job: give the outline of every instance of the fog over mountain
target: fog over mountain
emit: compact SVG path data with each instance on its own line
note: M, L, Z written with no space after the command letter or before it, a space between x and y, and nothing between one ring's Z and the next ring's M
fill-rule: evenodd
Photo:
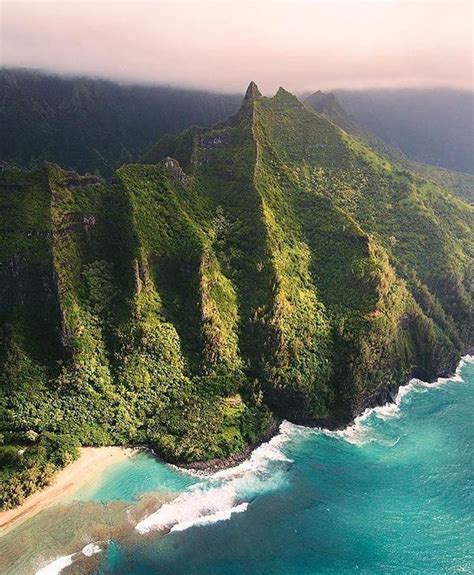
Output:
M250 80L255 78L263 91L274 93L281 84L294 91L321 89L402 86L450 86L472 88L472 5L471 1L403 0L332 1L284 0L275 3L268 0L214 2L199 0L185 2L181 0L146 2L139 1L51 2L29 0L20 2L7 1L2 3L1 34L1 58L3 65L33 67L66 73L93 75L128 81L163 83L225 91L243 91Z
M336 91L337 97L347 113L378 136L387 143L400 149L407 155L415 160L455 170L474 174L474 93L466 90L440 89L423 90L415 89L400 89L396 90Z
M194 124L209 126L233 113L238 106L243 94L227 94L162 86L122 85L106 80L44 74L28 70L0 69L0 120L3 130L0 146L0 160L21 167L32 167L48 160L81 172L96 172L109 176L121 163L137 161L162 134L178 132ZM410 89L337 91L339 114L353 119L395 150L400 150L413 160L425 163L424 167L401 164L412 171L419 172L472 202L474 192L473 177L459 172L474 173L474 141L473 93L463 89ZM344 129L353 134L351 125L335 120ZM443 168L435 173L429 164ZM369 135L370 146L378 146ZM329 115L334 120L334 109Z

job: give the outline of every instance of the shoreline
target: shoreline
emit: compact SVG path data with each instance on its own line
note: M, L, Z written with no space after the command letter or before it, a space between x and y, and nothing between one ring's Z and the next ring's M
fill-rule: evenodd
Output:
M395 402L395 398L400 388L409 384L412 379L420 379L425 382L425 379L419 377L419 373L413 372L405 377L400 384L394 383L381 387L365 398L358 407L352 420L352 424L356 417L360 416L366 409L390 404ZM426 383L433 383L442 378L448 379L455 376L460 365L463 360L474 355L474 346L467 346L460 357L450 366L440 370L432 377L427 378Z
M265 433L258 440L253 443L248 445L242 450L227 457L189 463L173 464L178 469L186 471L193 471L205 475L234 467L238 465L249 458L254 450L270 440L279 433L281 423L282 419L274 419L272 424Z
M12 509L0 511L0 535L4 535L11 530L67 495L69 495L100 475L110 466L125 460L137 453L139 449L124 447L108 446L110 447L81 447L79 458L55 474L50 484L44 488L32 494L20 505Z
M59 471L53 478L51 484L43 489L32 494L19 506L10 510L0 511L0 535L4 535L12 529L63 497L76 491L81 487L100 475L111 465L122 461L141 451L146 451L163 463L167 463L183 471L193 471L197 474L207 475L237 466L250 457L253 451L270 440L279 433L281 419L275 418L272 424L264 435L255 442L247 446L241 451L224 458L188 463L178 463L164 460L150 448L146 446L136 446L82 447L79 459ZM415 375L411 374L400 383L382 387L367 397L358 408L351 419L343 422L332 419L315 421L302 423L294 422L309 427L325 428L330 430L344 429L354 423L355 419L367 408L381 406L392 403L399 389L409 383ZM431 382L440 377L452 377L455 373L460 361L465 357L473 354L474 348L469 347L453 368L442 370Z
M333 417L301 421L288 421L292 423L310 428L326 429L330 431L342 430L354 424L355 420L368 408L373 408L395 403L395 399L400 388L409 384L411 380L417 378L417 373L410 373L399 383L392 383L381 387L370 394L357 406L351 418L347 420L338 420ZM247 446L241 451L224 458L196 462L184 464L169 462L177 468L186 471L191 471L205 475L234 467L249 458L253 451L277 435L281 424L283 420L276 417L272 424L265 434L255 442ZM455 375L462 359L474 355L474 346L467 346L462 354L453 365L440 370L432 377L428 379L427 383L432 383L441 378L449 378ZM162 461L159 456L151 452Z
M102 531L94 531L87 527L87 539L83 535L86 531L78 531L74 539L65 544L61 541L51 538L55 545L54 549L50 549L50 559L43 554L34 556L31 563L36 571L31 572L38 572L38 567L43 572L53 573L48 568L53 568L59 560L71 560L65 571L69 571L69 565L75 564L75 566L70 568L72 572L84 572L95 569L100 562L101 558L95 554L88 555L89 549L100 549L104 551L108 541L113 540L135 542L136 533L138 524L154 516L163 504L167 503L171 504L172 514L172 519L176 521L172 526L181 524L183 529L193 525L193 520L198 526L203 508L205 510L204 519L208 519L212 522L227 518L227 510L229 515L245 510L240 507L241 504L237 505L238 501L229 502L229 512L224 501L224 508L222 512L214 513L208 509L206 500L201 502L193 500L197 494L186 489L185 502L190 503L193 508L197 508L197 510L192 511L191 518L182 515L182 502L174 503L176 493L165 494L161 500L154 496L148 500L142 499L143 506L132 507L132 515L130 518L129 511L122 507L120 517L121 523L111 519L109 515L106 521L101 520L96 524L100 524ZM68 507L62 508L63 501L60 499L60 505L56 505L52 504L48 511L49 515L49 521L43 522L41 514L36 520L34 524L37 534L41 537L42 530L53 521L56 529L62 533L66 527L75 533L74 523L69 524L70 511ZM254 449L257 449L260 444L265 442L279 431L279 421L274 421L267 431L264 437L254 444L238 454L224 460L218 460L213 463L219 467L214 467L213 472L217 471L224 465L230 466L239 464L246 453L248 458ZM97 452L97 457L104 459L104 454L108 451L112 452L110 459L112 460L115 456L113 452L119 451L118 456L123 461L127 456L129 457L140 451L149 453L158 460L162 461L148 448L104 448L85 448L84 460L88 458L88 451L93 451ZM20 557L21 550L21 546L17 547L17 541L20 542L23 532L30 529L30 524L28 524L11 534L16 538L18 533L19 539L14 539L14 543L11 547L17 555L12 554L11 557L16 560ZM89 476L86 470L86 477L82 483L87 484L91 481L96 481L108 466L108 464L98 467ZM240 480L241 474L235 475L231 474L228 476L224 476L225 486L232 486L235 479ZM83 512L83 521L86 516L90 524L94 521L93 516L89 509ZM243 467L242 474L255 473L255 469L252 465ZM220 497L220 492L215 485L211 485L211 493L214 491L216 495ZM474 357L464 356L460 359L467 360L470 364L474 359ZM94 465L94 457L89 461L89 468ZM461 364L458 364L457 368L454 372L455 375L460 368ZM257 465L260 466L262 462L261 457L257 461ZM164 513L165 519L171 517L169 513ZM275 446L278 450L282 447L279 442ZM285 436L290 437L284 429L283 431ZM273 454L271 451L269 458L273 459ZM12 573L20 572L13 570L7 572ZM447 376L446 379L451 379L448 374L442 374ZM74 485L75 488L82 487L81 485ZM104 531L104 526L108 527L108 531ZM439 381L440 385L443 385L444 381ZM345 441L351 441L344 436ZM213 462L203 462L211 465ZM96 513L103 512L96 509ZM205 469L201 472L204 476ZM85 548L88 552L82 552ZM200 475L199 470L196 475ZM399 388L404 387L400 384ZM67 494L71 493L68 489ZM206 488L207 493L210 490ZM44 506L48 507L49 503ZM273 477L270 473L269 477ZM165 532L169 532L168 528ZM10 541L7 545L11 545ZM395 402L400 405L398 401ZM9 558L7 555L7 562ZM60 571L53 571L57 573Z

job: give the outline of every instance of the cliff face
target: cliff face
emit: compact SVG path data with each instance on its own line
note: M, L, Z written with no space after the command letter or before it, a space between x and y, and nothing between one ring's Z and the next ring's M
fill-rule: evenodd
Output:
M257 440L270 427L273 414L303 423L344 424L371 398L415 373L425 379L452 368L472 336L472 294L469 281L472 263L472 209L433 184L398 169L281 88L274 98L264 98L252 83L238 114L210 129L193 128L178 136L163 138L141 164L120 167L110 184L72 174L52 165L32 173L8 171L1 175L0 207L4 215L1 226L1 427L7 445L27 445L35 466L46 466L65 437L77 438L82 444L146 442L171 461L191 461L224 457ZM9 484L27 468L7 457ZM41 446L32 431L50 441Z

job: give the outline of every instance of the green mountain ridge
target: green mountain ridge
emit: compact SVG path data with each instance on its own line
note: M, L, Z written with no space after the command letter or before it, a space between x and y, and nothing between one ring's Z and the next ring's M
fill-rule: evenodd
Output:
M318 91L306 98L305 102L315 111L324 115L342 129L356 138L361 140L369 147L377 151L399 167L419 175L447 189L470 204L474 204L474 175L447 169L442 167L415 161L406 156L401 150L388 144L369 130L358 123L347 114L334 94Z
M217 93L156 85L125 85L102 79L56 75L35 70L1 68L0 73L0 123L3 132L0 141L0 169L10 166L32 169L48 162L57 163L65 169L111 177L116 169L125 163L137 162L163 134L176 134L192 125L209 126L235 112L240 105L242 95ZM406 170L413 171L445 188L473 204L474 184L472 161L472 95L464 91L432 89L352 92L338 91L336 105L323 102L329 96L316 91L316 105L324 105L322 112L340 127ZM422 164L420 158L429 163Z
M281 87L273 98L263 97L253 82L238 113L208 129L193 127L178 135L163 137L139 164L121 166L109 184L99 178L79 176L51 164L31 172L7 170L0 175L0 290L1 345L0 350L2 506L12 506L47 480L53 471L75 456L78 445L147 444L168 461L192 462L230 456L262 438L276 418L334 427L345 425L370 402L383 400L412 374L428 380L453 369L466 346L472 342L472 265L473 259L472 208L433 183L398 168Z

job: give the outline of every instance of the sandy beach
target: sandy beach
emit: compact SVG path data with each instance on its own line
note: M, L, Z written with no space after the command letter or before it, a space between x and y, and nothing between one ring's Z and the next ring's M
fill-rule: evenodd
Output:
M70 494L99 475L110 465L121 462L137 452L137 449L117 447L103 447L97 448L82 448L79 459L57 473L54 477L50 485L28 497L22 505L16 508L0 512L0 534L3 535L8 531L45 508L56 502L63 497Z

